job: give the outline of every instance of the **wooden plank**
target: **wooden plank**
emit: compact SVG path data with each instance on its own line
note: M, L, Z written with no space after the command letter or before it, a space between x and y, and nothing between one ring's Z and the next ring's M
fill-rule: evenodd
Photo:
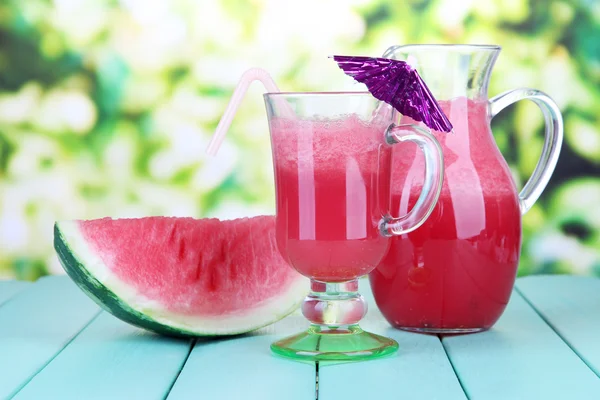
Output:
M31 282L12 280L4 280L0 282L0 305L3 304L26 288L31 285Z
M489 331L475 334L443 337L443 343L467 394L470 399L512 399L600 399L600 380L554 331L542 319L517 292L513 292L511 300L504 314L494 327Z
M364 399L376 398L387 399L405 398L410 399L467 399L455 374L438 337L434 335L426 335L406 332L391 327L378 310L369 287L368 281L360 279L360 291L368 302L369 312L361 324L363 329L395 339L399 344L399 349L396 355L377 360L352 363L320 363L319 374L319 399L349 398Z
M68 342L99 312L99 308L67 277L45 277L32 284L12 300L0 308L0 400L9 397L16 392L61 351Z
M568 276L531 276L517 280L517 287L519 291L534 307L545 320L594 371L600 377L600 343L599 339L600 325L600 279L588 277Z
M197 342L188 360L170 394L168 400L192 399L196 400L229 399L261 400L280 399L292 400L299 399L315 399L315 363L302 363L280 358L271 353L270 344L284 336L306 329L307 323L298 312L270 326L260 330L255 334L220 340L206 340Z
M17 400L51 398L67 400L90 399L164 399L170 389L185 361L191 348L192 340L172 339L153 334L125 323L105 312L103 312L89 325L43 370L13 398Z

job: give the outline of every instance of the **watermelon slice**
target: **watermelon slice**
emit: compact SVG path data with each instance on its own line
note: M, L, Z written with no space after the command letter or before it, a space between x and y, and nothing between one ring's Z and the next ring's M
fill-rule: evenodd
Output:
M68 274L86 294L102 307L117 317L129 323L161 334L179 336L229 335L251 331L277 321L295 310L309 291L309 281L287 264L277 250L275 235L275 221L273 215L233 220L202 219L167 217L152 217L133 219L115 219L77 220L56 222L54 228L54 246L62 265Z

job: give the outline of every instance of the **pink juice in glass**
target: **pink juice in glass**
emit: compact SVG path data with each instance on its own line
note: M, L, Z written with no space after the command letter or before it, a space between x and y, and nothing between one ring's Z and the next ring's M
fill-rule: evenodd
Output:
M433 212L420 228L408 234L392 238L390 249L383 261L369 276L376 302L386 319L394 326L405 329L423 331L475 331L491 327L501 315L509 299L516 275L521 243L521 216L517 191L508 168L494 141L489 125L488 101L472 101L463 97L439 103L454 125L454 133L434 133L443 148L445 171L442 193ZM392 213L405 214L414 204L421 190L424 167L422 155L412 146L397 146L393 151L392 184Z
M389 248L389 239L381 235L377 224L389 209L390 169L391 147L384 143L384 133L390 122L373 122L368 124L351 114L334 120L305 120L281 118L274 118L270 121L274 158L275 179L277 187L277 241L279 250L285 259L303 275L322 282L345 282L366 274L380 262Z
M422 223L432 209L440 193L443 173L441 148L433 136L413 125L395 126L393 109L367 92L279 92L264 94L273 154L276 201L276 247L283 258L299 272L310 278L310 289L301 306L302 315L311 323L308 329L272 343L271 348L277 355L306 360L362 360L393 354L399 345L392 339L363 330L358 324L368 311L365 299L360 295L358 278L372 271L384 258L389 248L390 236L402 234ZM392 218L389 213L391 203L390 186L392 148L405 142L417 143L425 158L424 189L416 211L401 218Z

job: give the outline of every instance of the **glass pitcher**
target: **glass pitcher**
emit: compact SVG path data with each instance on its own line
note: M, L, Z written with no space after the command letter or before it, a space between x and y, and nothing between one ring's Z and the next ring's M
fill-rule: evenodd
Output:
M521 248L521 216L531 208L546 186L555 168L563 139L563 123L559 108L547 95L537 90L525 88L512 90L488 99L488 84L493 66L500 52L500 47L491 45L408 45L390 47L383 57L406 61L415 67L453 124L453 133L433 132L442 146L445 167L443 188L437 204L429 218L418 230L393 238L388 254L369 276L376 303L387 320L397 328L414 331L437 333L465 333L489 329L503 313L514 285ZM510 104L527 98L539 106L545 117L545 141L541 157L531 177L522 190L518 191L507 164L495 143L490 126L491 119ZM417 200L424 171L423 158L415 148L404 146L393 149L392 210L400 215L406 214ZM416 123L407 117L401 116L400 124Z

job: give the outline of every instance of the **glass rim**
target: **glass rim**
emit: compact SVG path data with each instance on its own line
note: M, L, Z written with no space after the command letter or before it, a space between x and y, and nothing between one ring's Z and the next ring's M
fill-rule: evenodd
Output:
M419 48L431 50L437 48L449 50L466 51L480 51L484 50L495 51L499 51L503 49L500 45L492 44L462 44L440 43L439 44L433 43L427 43L423 44L417 43L409 43L402 45L394 45L389 47L385 52L385 54L389 54L392 51L397 51L402 52L404 48L414 50Z
M267 92L263 94L263 97L324 97L347 96L364 96L368 95L376 99L369 91L300 91L296 92L288 91L283 91L281 92Z

